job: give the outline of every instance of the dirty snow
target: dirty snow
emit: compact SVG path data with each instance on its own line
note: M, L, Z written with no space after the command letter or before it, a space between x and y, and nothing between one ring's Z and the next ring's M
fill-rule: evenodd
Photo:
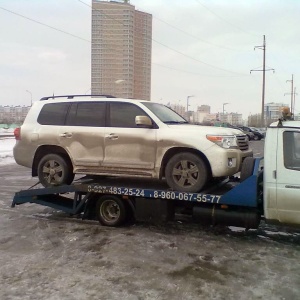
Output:
M83 220L55 210L34 204L26 204L10 208L14 193L32 185L37 180L30 178L30 169L21 167L14 163L12 150L15 143L14 138L0 137L0 170L1 174L0 189L0 264L1 268L0 281L0 299L25 300L87 299L162 300L172 299L176 300L221 299L245 300L252 299L300 299L300 279L299 272L300 250L300 234L294 231L264 224L257 230L248 230L236 227L205 227L184 222L171 222L165 225L137 224L116 228L100 226L96 221ZM15 165L8 165L10 159Z
M0 165L4 165L16 163L13 157L13 148L15 144L15 138L13 137L3 137L1 132L0 139Z

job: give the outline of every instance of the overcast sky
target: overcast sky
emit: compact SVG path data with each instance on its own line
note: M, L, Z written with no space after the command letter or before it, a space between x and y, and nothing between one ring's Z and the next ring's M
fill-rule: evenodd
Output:
M298 87L300 64L300 1L294 0L130 0L136 9L153 14L152 77L152 101L178 103L186 106L187 96L194 95L189 101L191 110L202 104L210 105L213 112L221 112L225 103L225 111L242 113L244 118L251 114L260 113L262 100L262 72L249 72L254 69L262 70L263 60L263 51L254 47L263 45L263 35L266 35L266 67L275 71L266 72L266 89L265 102L278 102L290 104L291 82L292 74L294 74L294 87ZM0 0L0 28L1 36L0 59L0 105L30 105L31 93L34 102L44 96L64 94L84 94L90 92L91 22L91 0ZM300 113L300 106L296 95L296 113Z

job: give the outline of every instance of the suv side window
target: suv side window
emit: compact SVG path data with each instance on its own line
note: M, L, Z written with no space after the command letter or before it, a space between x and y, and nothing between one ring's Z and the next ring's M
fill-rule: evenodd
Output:
M60 126L64 125L66 116L70 105L70 103L48 103L43 106L38 117L37 122L42 125L60 125Z
M112 127L134 128L138 128L138 127L135 123L135 117L138 116L147 116L147 114L139 107L131 103L111 102L110 103L110 117L109 126Z
M105 127L105 118L106 102L80 102L78 103L72 103L72 105L67 118L66 125L71 126L80 126L101 127Z

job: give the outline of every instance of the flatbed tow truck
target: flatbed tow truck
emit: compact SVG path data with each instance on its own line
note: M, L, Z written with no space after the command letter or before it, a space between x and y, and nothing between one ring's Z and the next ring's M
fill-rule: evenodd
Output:
M26 203L35 203L63 211L71 215L77 215L84 219L98 219L102 225L111 226L119 226L128 220L160 222L173 220L178 213L187 215L201 223L207 224L245 227L247 229L258 227L262 218L268 223L274 223L291 226L300 226L300 122L281 119L268 127L265 142L264 158L246 158L242 167L240 178L234 177L212 182L200 193L188 193L171 190L162 182L145 180L95 177L84 177L71 185L46 188L32 188L15 193L11 207Z

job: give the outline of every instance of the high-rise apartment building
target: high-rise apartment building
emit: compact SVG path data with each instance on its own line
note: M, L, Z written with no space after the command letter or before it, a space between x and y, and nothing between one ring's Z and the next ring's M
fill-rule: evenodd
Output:
M118 97L150 100L151 86L151 60L152 38L152 15L147 13L136 10L134 6L130 4L128 0L118 1L101 1L93 0L92 5L92 37L91 86L92 94L108 94Z

